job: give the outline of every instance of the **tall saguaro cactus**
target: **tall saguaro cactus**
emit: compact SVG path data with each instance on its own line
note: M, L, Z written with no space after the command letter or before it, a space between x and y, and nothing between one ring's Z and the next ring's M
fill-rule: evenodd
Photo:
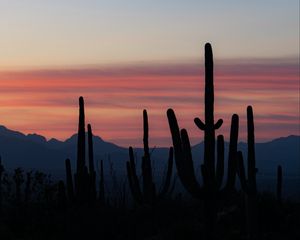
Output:
M256 171L257 173L255 158L255 144L254 129L253 110L251 106L247 106L247 129L248 155L247 161L248 165L247 170L247 177L246 175L243 160L243 156L241 151L237 152L238 169L238 173L240 180L242 189L245 194L246 210L247 230L250 239L256 239L258 234L258 227L257 220L258 222L257 211L257 198L256 175Z
M85 120L84 105L84 101L83 97L80 97L79 100L79 118L78 131L77 150L77 172L84 172L85 165Z
M198 128L204 131L204 163L206 167L208 175L214 178L215 164L215 130L220 128L224 120L220 119L215 123L214 120L214 83L213 68L214 70L213 61L213 56L211 44L207 43L205 45L205 124L199 118L195 118L194 121Z
M161 191L157 194L155 185L153 181L151 161L150 157L148 137L149 137L149 131L147 111L145 109L143 112L143 125L144 133L143 137L144 151L144 155L142 158L142 166L143 190L141 190L139 181L136 173L136 169L134 155L132 147L129 147L129 156L130 160L127 163L127 172L129 184L131 191L132 195L136 202L144 204L154 204L156 200L161 198L165 196L168 192L170 188L170 184L172 175L173 157L173 148L170 148L169 153L168 167L164 184Z
M85 151L85 120L84 105L84 101L83 97L79 97L79 119L78 130L77 151L77 163L76 184L76 195L79 201L84 201L85 196L86 192L86 174Z
M227 181L224 188L221 189L224 173L224 138L221 134L217 138L217 161L215 165L215 130L221 127L224 120L220 119L214 124L214 95L213 72L213 58L211 45L208 42L205 46L205 124L198 118L194 119L195 123L200 129L204 131L204 164L201 165L201 170L203 177L203 187L198 183L196 179L188 134L185 129L180 130L178 124L174 111L168 108L167 114L174 148L175 159L178 175L184 187L191 193L193 197L204 200L205 206L205 212L207 223L207 230L208 238L210 238L209 234L213 233L217 214L217 197L227 195L234 190L235 184L236 166L236 158L238 135L239 119L237 114L233 114L231 122L230 144L228 158L228 168Z

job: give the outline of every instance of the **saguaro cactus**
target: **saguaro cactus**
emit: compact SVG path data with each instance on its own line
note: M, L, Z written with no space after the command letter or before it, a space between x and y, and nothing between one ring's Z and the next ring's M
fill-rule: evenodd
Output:
M153 181L151 161L150 156L148 138L149 134L148 119L147 112L145 109L143 112L143 124L144 134L143 138L144 148L144 155L142 158L142 168L143 186L143 190L141 190L139 181L136 173L136 169L134 155L132 147L129 147L129 156L130 160L127 163L127 173L130 187L132 195L136 202L146 204L154 204L156 200L164 197L169 191L172 174L173 158L173 148L170 148L169 152L169 156L167 173L163 188L162 188L161 192L157 193L155 185Z
M248 234L251 239L256 239L258 234L257 215L257 198L256 175L256 171L257 173L255 158L255 144L254 129L253 110L251 106L247 106L247 130L248 134L247 138L248 146L248 162L247 177L246 177L244 165L242 152L240 150L237 154L238 168L238 173L240 180L242 189L245 194L246 208L247 226Z
M204 131L204 163L206 167L207 173L209 176L214 177L215 175L215 130L220 128L224 120L220 119L214 124L214 96L213 61L213 55L211 46L208 42L205 45L205 124L198 118L194 119L195 124L202 130Z
M86 148L85 139L85 120L84 105L84 101L83 97L79 97L79 120L78 129L77 152L77 167L76 172L74 177L75 189L75 194L73 188L73 184L70 159L66 159L66 176L68 197L72 202L75 198L78 203L91 202L95 201L97 197L96 184L96 173L94 165L93 140L92 128L90 124L88 124L88 156L89 158L88 167L86 166L85 155L85 146Z
M77 163L76 184L76 194L77 198L80 202L84 201L84 198L86 198L86 187L87 177L85 159L85 122L84 105L84 101L83 97L79 97L79 118L78 131L77 152Z
M220 134L217 139L217 164L215 164L215 130L221 127L224 120L220 119L214 124L214 96L213 73L213 58L211 46L208 42L205 46L205 124L198 118L194 119L195 123L200 129L204 131L204 164L201 165L201 170L203 177L203 187L197 182L194 169L190 143L187 131L183 129L180 131L174 111L168 108L167 114L175 153L175 159L178 175L184 187L191 193L193 197L204 200L205 206L205 218L207 222L207 230L208 238L210 238L209 234L213 233L217 214L217 197L224 196L233 191L235 186L236 164L236 157L238 136L239 120L238 115L233 114L231 122L230 144L229 148L227 181L224 188L221 189L224 173L224 137Z
M211 192L219 191L222 183L224 172L224 139L222 135L218 136L217 143L217 166L215 166L215 130L219 128L222 124L224 120L220 119L214 124L214 109L213 105L214 101L213 78L213 59L211 46L208 42L205 46L205 125L199 118L195 118L195 123L200 129L204 131L204 163L201 167L206 188ZM175 154L175 160L179 177L186 189L196 198L203 198L202 194L203 190L197 182L194 171L188 135L186 130L184 128L180 131L174 111L172 109L168 109L167 113ZM228 176L226 186L226 190L231 190L234 188L236 169L236 156L238 136L239 119L237 114L233 114L231 122L231 128L228 161Z

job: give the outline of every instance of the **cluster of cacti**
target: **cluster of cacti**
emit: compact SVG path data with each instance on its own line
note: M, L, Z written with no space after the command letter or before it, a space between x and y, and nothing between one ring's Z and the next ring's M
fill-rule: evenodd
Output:
M77 167L76 172L74 176L74 184L73 181L70 158L65 160L66 174L66 178L68 198L71 201L75 201L79 203L93 202L97 199L96 180L96 173L94 163L93 142L93 138L92 129L90 124L88 124L88 155L89 159L87 168L86 164L85 155L86 154L85 147L86 149L85 138L85 120L84 105L84 101L83 97L79 97L79 116L77 148ZM103 163L101 160L100 193L100 199L104 200L104 193L103 170Z
M220 119L214 124L214 110L213 61L212 50L210 44L205 44L205 124L199 118L195 118L195 123L200 129L204 131L204 162L201 166L201 170L203 178L203 187L197 182L194 169L190 143L187 131L183 129L180 130L178 124L174 111L170 108L167 112L168 119L173 142L177 172L180 179L184 187L196 198L204 200L205 206L205 218L207 222L207 229L212 234L215 223L217 214L217 199L224 196L228 196L235 189L236 167L237 169L236 159L238 135L239 119L237 113L232 116L229 148L227 181L223 189L221 189L224 173L224 138L221 134L217 138L217 161L215 161L215 130L221 127L224 120Z
M152 168L150 155L148 138L149 136L149 129L147 112L145 109L143 112L143 131L144 133L143 138L144 154L142 158L142 179L143 181L141 190L139 179L136 172L136 165L133 151L133 147L129 147L129 161L127 161L127 170L128 180L132 195L134 199L137 203L144 204L154 204L157 200L162 198L166 196L170 189L172 175L173 159L173 150L172 146L169 150L169 154L167 171L165 180L162 189L159 193L156 189L156 187L153 181Z

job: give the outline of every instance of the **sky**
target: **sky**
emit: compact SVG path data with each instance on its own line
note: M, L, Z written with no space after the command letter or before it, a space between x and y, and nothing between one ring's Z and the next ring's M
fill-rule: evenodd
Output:
M167 108L175 109L181 128L187 128L193 144L203 140L203 134L193 123L194 117L204 118L204 43L210 42L213 48L215 64L215 119L224 118L224 124L217 134L224 134L228 140L230 120L233 113L238 113L240 117L240 140L244 142L246 135L246 107L252 104L254 111L257 141L267 141L275 138L299 133L299 0L236 1L168 0L138 0L124 1L120 0L100 1L57 0L45 1L34 0L20 1L13 0L7 1L0 0L0 125L22 132L43 134L48 139L53 137L64 140L77 131L78 111L78 96L84 96L86 111L86 122L91 123L95 134L122 146L142 146L142 109L148 109L150 129L150 146L168 146L171 142L166 115Z

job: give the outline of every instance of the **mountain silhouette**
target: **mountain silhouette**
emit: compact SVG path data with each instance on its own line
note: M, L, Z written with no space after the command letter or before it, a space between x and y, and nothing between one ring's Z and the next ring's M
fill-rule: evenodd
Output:
M20 132L8 129L4 126L0 126L0 154L6 166L12 168L20 166L25 168L64 169L64 160L68 157L75 160L77 141L77 134L74 134L63 142L54 138L47 141L45 137L37 134L30 134L26 135ZM300 136L290 135L291 136L278 138L268 142L260 143L256 143L256 147L257 163L259 172L266 174L273 173L273 169L280 163L289 175L300 175ZM113 158L123 157L123 161L128 160L128 153L127 148L121 147L115 144L104 141L100 136L93 136L95 154L96 158L108 158L108 154L113 161L118 161ZM165 163L168 155L168 148L161 148L157 147L152 154L155 159ZM203 156L203 142L192 147L192 152L196 161L200 163ZM239 150L246 153L247 144L241 141L238 145ZM142 148L134 148L135 151L138 156L142 153ZM225 152L228 152L228 143L225 143Z
M54 138L47 141L45 137L37 134L30 134L26 135L22 133L8 129L4 126L0 126L0 154L7 169L8 168L12 168L21 167L26 169L28 168L48 170L57 170L64 169L64 161L66 158L70 158L75 161L77 142L77 134L72 135L72 136L64 141L60 141ZM127 150L112 143L106 142L97 136L93 136L94 148L96 159L108 157L106 156L110 155L114 156L117 152L119 156L127 154Z

